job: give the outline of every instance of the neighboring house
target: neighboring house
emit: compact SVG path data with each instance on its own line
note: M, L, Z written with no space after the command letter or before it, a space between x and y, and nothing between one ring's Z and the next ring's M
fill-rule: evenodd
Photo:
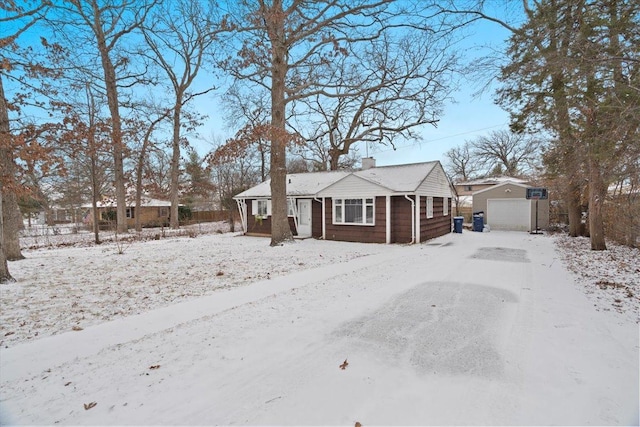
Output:
M135 201L132 200L127 202L126 214L128 227L135 227L136 216L139 216L142 227L154 227L168 225L170 212L171 202L142 196L140 208L136 208ZM114 200L106 199L97 203L99 215L101 221L115 221L116 209L117 206ZM86 204L82 206L87 210L84 216L84 222L89 225L93 224L92 204Z
M500 176L498 177L490 177L467 181L458 182L453 184L456 195L454 199L456 215L464 216L466 222L470 222L472 221L473 203L473 194L478 191L487 189L506 182L513 182L523 184L527 184L528 182L522 179L505 176Z
M458 196L470 196L474 193L506 182L513 182L521 184L528 184L528 181L519 178L504 176L497 177L490 177L469 181L458 182L454 184L455 189Z
M434 161L414 164L369 168L354 172L340 171L293 174L287 175L287 190L289 223L294 236L320 238L329 240L380 243L407 243L420 242L446 234L451 231L451 206L452 188L440 163ZM239 208L244 232L248 234L271 235L271 204L270 181L266 181L235 196Z
M536 212L538 229L546 229L549 225L549 200L526 200L526 190L532 186L517 182L505 181L499 184L490 186L473 193L473 212L484 212L484 223L489 225L490 229L524 231L534 231L536 227Z

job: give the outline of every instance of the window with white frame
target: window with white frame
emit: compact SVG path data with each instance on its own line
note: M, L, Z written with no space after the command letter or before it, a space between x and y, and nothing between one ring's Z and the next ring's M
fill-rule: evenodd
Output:
M134 208L132 207L127 207L126 210L126 218L129 219L133 219L134 217Z
M296 203L295 199L287 199L288 203L287 202L288 208L288 216L291 217L295 216L295 212L294 208Z
M448 216L449 198L444 197L446 198L443 198L443 216Z
M251 214L257 218L264 219L272 214L271 200L267 199L255 199L251 201Z
M358 225L374 225L374 220L375 202L374 198L352 198L348 199L333 199L333 224Z
M427 197L426 202L426 217L429 218L433 218L433 197Z
M268 216L268 201L266 200L257 200L257 208L256 215L259 216L264 217Z

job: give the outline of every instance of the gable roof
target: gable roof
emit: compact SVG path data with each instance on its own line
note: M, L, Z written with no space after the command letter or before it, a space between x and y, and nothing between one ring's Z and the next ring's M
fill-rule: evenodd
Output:
M467 181L456 182L454 185L458 186L465 185L496 185L501 184L507 182L511 182L525 184L529 181L523 179L507 176L498 176L496 177L490 177Z
M434 170L441 164L437 161L400 165L377 167L352 172L346 171L337 171L294 174L287 174L287 196L293 197L316 196L321 192L326 193L333 187L338 185L342 182L352 181L354 178L363 180L375 186L380 187L391 193L411 193L416 192ZM262 198L271 198L270 180L266 181L236 195L233 199Z
M372 168L352 173L361 178L383 187L387 188L395 192L415 192L418 188L431 172L438 163L437 161L401 165L387 166Z
M507 185L511 185L524 188L529 188L532 186L525 184L521 183L512 181L506 181L499 184L480 190L473 192L473 196L474 195L482 193L489 191L492 191L496 189Z
M309 173L287 174L286 179L287 196L312 196L327 187L351 173L347 171L329 171L327 172L315 172ZM234 199L253 198L271 198L271 180L269 179L234 196Z

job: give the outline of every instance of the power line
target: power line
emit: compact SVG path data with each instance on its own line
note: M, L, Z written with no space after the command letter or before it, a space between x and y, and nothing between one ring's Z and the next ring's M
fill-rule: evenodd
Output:
M440 137L440 138L426 140L424 141L418 141L411 144L405 145L395 148L390 148L386 150L381 150L375 152L382 153L392 151L396 151L405 148L410 148L423 143L431 142L435 142L451 138L467 135L473 133L505 126L508 123L503 123L501 124L495 125L474 130L472 130L462 133Z

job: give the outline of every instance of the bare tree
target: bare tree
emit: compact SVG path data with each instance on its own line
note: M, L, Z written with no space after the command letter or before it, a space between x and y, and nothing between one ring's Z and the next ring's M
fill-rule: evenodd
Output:
M270 163L272 209L271 246L294 240L287 219L286 180L286 147L294 135L287 123L287 110L300 101L320 94L342 97L330 83L333 73L331 64L354 49L358 43L370 43L378 39L387 31L400 31L400 27L425 30L425 11L421 3L389 0L323 0L311 2L303 1L285 2L281 0L240 0L230 17L230 25L236 29L239 44L237 57L227 62L227 68L237 79L248 79L269 91L271 100L271 128Z
M463 181L467 181L477 177L481 170L476 157L473 153L470 141L466 141L462 146L452 148L445 153L445 156L447 160L445 166L447 173L452 179Z
M507 176L514 176L529 175L535 171L540 163L541 157L541 150L543 146L543 142L539 139L526 134L518 134L503 130L490 132L487 136L481 136L470 142L472 153L478 164L486 173L497 169Z
M210 10L206 10L202 3L186 0L176 0L164 3L154 16L154 20L143 31L146 42L153 53L150 57L164 72L169 80L174 97L172 103L172 118L173 124L172 139L171 188L170 195L171 205L170 228L179 228L178 206L181 144L185 141L181 135L181 129L186 126L182 112L184 106L196 97L210 92L215 87L208 85L198 92L189 92L198 74L201 70L205 58L216 39L219 29Z
M5 77L15 75L15 70L20 68L27 74L38 76L45 76L49 70L36 62L25 61L25 53L29 49L20 49L18 38L36 25L46 14L51 4L44 0L28 0L21 3L10 2L3 5L3 13L0 17L0 23L5 31L0 38L0 48L2 52L0 59L0 283L13 280L8 270L7 259L19 259L23 258L20 248L19 239L19 231L22 226L22 219L18 204L18 197L19 187L16 177L17 167L15 159L26 154L18 148L23 144L20 137L12 134L9 115L9 108L15 111L20 101L11 105L5 95L4 84Z
M453 72L457 62L447 34L423 32L417 33L386 34L366 45L356 46L360 50L335 59L334 79L329 82L336 91L329 96L323 93L303 100L309 110L309 117L302 117L312 122L313 129L307 139L317 147L319 141L326 141L330 170L339 168L340 158L348 154L355 143L380 144L395 147L399 140L419 140L420 136L415 130L425 124L436 124L441 113L443 104L453 88Z
M228 218L231 227L231 231L235 231L234 214L237 208L233 196L249 188L259 182L259 166L256 162L256 151L252 149L252 142L238 138L228 139L225 143L218 143L217 148L205 157L214 182L222 208L228 212Z
M263 133L252 131L255 129L263 127L267 125L269 121L269 114L270 110L269 106L268 93L259 87L258 90L243 87L240 82L235 82L225 94L223 98L226 114L225 119L230 126L241 129L239 132L247 137L253 139L252 143L259 154L260 158L260 173L262 182L266 181L269 173L269 140L265 138Z
M114 167L115 187L117 210L117 231L121 233L127 232L125 175L124 171L125 143L123 139L122 119L121 114L122 103L119 90L124 81L129 81L128 86L141 79L141 75L127 69L131 63L129 55L123 50L123 46L129 36L140 28L147 18L150 12L159 0L138 1L126 0L110 0L103 2L96 0L67 0L56 4L57 16L50 21L57 34L68 38L67 43L73 43L77 52L83 51L85 61L97 55L102 73L101 79L103 83L111 119L111 138ZM93 73L92 69L86 68L87 73ZM78 39L82 40L86 45L79 44ZM71 27L75 31L68 31ZM92 75L98 79L97 74Z
M0 176L0 283L10 282L14 280L9 272L5 250L5 242L4 205L3 200L6 194L15 194L15 191L7 191L7 184L13 183L13 175L4 176L11 171L6 170L4 165L2 165L2 176ZM11 146L9 142L11 138L7 105L2 83L2 78L0 74L0 158L5 159L5 156L11 155Z

